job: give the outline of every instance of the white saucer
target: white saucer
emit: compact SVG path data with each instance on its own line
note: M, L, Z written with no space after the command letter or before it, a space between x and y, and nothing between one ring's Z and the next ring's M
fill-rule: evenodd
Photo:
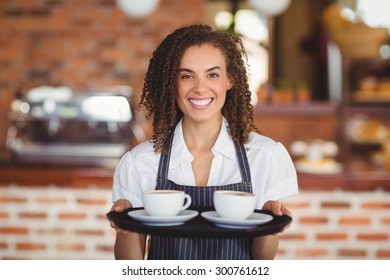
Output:
M129 212L128 213L129 216L134 219L141 222L146 225L153 226L175 226L183 224L187 221L195 217L199 214L197 211L191 210L184 210L180 212L177 216L150 216L145 210L141 209L142 210L137 210Z
M253 228L257 226L268 222L272 220L274 218L270 215L261 213L253 213L250 217L245 220L229 219L220 217L218 213L215 211L208 211L200 213L202 214L200 215L207 220L214 223L217 226L225 228L240 229L242 229Z

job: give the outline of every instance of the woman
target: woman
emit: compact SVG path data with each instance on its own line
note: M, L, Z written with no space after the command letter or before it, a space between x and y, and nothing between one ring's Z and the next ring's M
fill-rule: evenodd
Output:
M142 143L123 156L115 171L113 193L114 204L111 210L120 211L130 207L142 207L142 192L153 189L180 189L191 195L193 206L212 206L212 195L215 190L235 190L255 193L259 197L258 208L272 211L274 215L292 214L277 200L297 193L297 177L292 161L285 148L281 144L261 135L254 124L245 64L246 53L240 39L232 34L212 30L208 25L193 25L178 29L164 39L154 52L147 71L140 106L146 109L148 118L152 118L154 131L151 141ZM263 236L254 239L240 238L177 238L152 235L148 255L148 259L274 259L278 246L278 235ZM115 247L115 257L121 259L143 259L145 250L145 235L121 230L112 223L117 232Z

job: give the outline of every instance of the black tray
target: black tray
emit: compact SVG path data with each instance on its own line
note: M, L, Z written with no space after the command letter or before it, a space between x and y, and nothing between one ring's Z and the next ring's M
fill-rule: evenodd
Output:
M112 211L107 214L108 219L113 221L119 228L130 231L149 234L192 237L254 237L277 233L281 231L292 222L292 218L286 215L280 216L272 215L270 211L259 210L255 210L255 212L268 214L273 216L273 220L267 223L258 226L254 228L242 229L229 229L216 226L199 215L183 224L176 226L159 227L145 225L129 216L127 212L144 209L142 208L130 208L120 212L114 212ZM206 208L198 209L190 208L199 212L214 210Z

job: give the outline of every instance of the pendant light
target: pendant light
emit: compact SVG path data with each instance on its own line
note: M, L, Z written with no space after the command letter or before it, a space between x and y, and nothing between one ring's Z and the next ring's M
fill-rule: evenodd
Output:
M260 13L264 15L269 17L276 16L281 14L287 9L290 4L291 0L248 0L249 4L256 10Z
M157 7L159 3L159 0L116 0L118 7L126 14L131 17L138 18L146 17L147 16L153 12Z

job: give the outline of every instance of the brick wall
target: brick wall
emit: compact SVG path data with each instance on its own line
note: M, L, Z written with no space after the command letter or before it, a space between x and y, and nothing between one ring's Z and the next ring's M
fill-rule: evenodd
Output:
M390 193L379 190L371 192L346 192L338 190L329 192L318 191L314 192L303 191L297 196L287 199L286 204L294 215L294 221L287 231L282 234L280 248L278 255L278 259L390 259Z
M118 85L131 85L138 96L142 88L144 75L152 52L163 37L177 27L203 20L204 0L161 0L157 10L145 18L137 19L129 17L119 10L114 0L0 0L0 160L6 158L6 151L4 147L6 131L8 126L6 113L16 93L40 85L65 85L77 90L92 88L105 88Z
M0 187L0 259L113 259L113 246L115 234L104 216L111 206L111 190L91 186L85 189L50 186L46 187L28 187L13 185ZM287 199L286 203L294 215L294 223L280 236L281 240L277 259L390 259L390 193L378 190L374 192L345 192L341 191L325 192L313 192L303 191L297 196Z
M105 215L111 207L111 191L107 189L96 188L92 186L84 189L66 188L53 186L45 187L27 187L11 185L7 187L0 187L0 259L113 259L113 245L115 234L110 227Z

